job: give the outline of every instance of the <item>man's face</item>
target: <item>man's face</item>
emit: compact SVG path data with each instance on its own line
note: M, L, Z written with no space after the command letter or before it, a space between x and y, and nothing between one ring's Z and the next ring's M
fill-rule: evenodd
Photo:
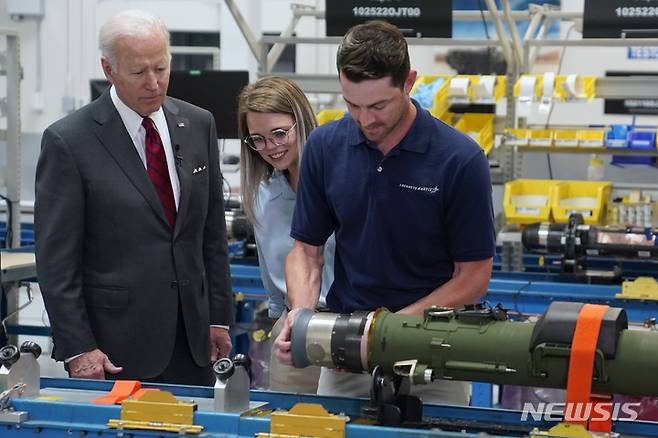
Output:
M114 66L110 65L109 60L103 57L101 61L104 72L108 80L113 84L120 99L129 107L142 116L145 117L156 111L161 107L167 92L170 73L170 66L167 45L164 35L157 33L149 37L121 37L117 40L115 49L116 61Z
M377 79L367 79L357 83L351 81L341 74L339 78L343 96L350 114L368 140L378 144L382 143L398 126L409 109L410 100L409 93L415 80L416 73L412 70L403 87L399 88L392 85L391 76Z

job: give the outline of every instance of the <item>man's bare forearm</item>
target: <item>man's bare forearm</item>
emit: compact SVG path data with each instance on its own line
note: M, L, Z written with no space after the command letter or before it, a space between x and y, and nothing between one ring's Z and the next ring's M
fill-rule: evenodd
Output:
M400 310L400 313L419 315L423 314L424 309L433 306L437 306L453 308L460 308L467 304L475 303L487 293L489 281L491 275L492 259L472 262L456 263L452 279L442 285L423 298Z
M322 270L324 262L323 246L317 247L296 241L286 259L285 270L285 274L288 300L291 308L316 308L319 299L322 277Z

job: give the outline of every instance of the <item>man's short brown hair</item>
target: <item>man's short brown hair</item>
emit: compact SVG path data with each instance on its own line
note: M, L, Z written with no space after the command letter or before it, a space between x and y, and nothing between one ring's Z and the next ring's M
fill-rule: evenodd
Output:
M397 27L385 21L371 21L353 27L345 34L339 46L337 54L337 64L338 72L352 82L359 82L366 79L378 79L389 76L391 77L393 86L402 88L408 76L410 69L410 63L407 43L404 37Z

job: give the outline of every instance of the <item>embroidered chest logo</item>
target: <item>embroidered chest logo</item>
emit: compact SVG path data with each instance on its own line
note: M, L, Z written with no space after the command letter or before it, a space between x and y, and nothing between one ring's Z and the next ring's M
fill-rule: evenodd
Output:
M411 190L419 192L422 192L430 194L434 194L438 192L439 190L438 186L420 186L401 183L399 183L398 187L403 188L401 189Z

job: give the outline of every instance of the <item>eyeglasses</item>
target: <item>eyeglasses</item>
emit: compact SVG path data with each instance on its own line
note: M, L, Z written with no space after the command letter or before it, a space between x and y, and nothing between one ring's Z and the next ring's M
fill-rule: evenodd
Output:
M243 140L248 146L257 151L265 150L267 139L276 146L281 146L287 143L289 134L296 126L296 122L288 130L280 128L271 131L271 136L263 136L258 134L247 136Z

